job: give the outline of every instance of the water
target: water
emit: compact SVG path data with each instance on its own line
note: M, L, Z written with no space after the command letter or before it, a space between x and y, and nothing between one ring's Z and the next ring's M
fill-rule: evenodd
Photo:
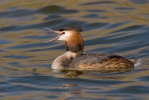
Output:
M51 99L62 100L122 100L149 100L149 70L148 66L149 50L149 8L149 0L78 0L38 0L32 1L28 0L0 0L0 100L47 100ZM84 31L82 33L85 43L85 48L84 52L106 52L115 53L130 58L134 58L141 59L142 65L137 69L121 72L100 72L96 71L91 73L89 72L79 72L69 71L58 73L54 72L50 69L52 61L61 54L65 52L64 42L59 42L43 43L46 41L56 36L42 27L48 27L54 29L60 28L66 26L81 26Z

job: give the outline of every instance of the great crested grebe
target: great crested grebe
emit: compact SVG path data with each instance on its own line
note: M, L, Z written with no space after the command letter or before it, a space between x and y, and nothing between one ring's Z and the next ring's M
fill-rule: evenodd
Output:
M123 69L134 68L134 67L137 62L136 60L132 59L128 59L121 56L109 53L85 53L83 54L84 43L82 37L80 33L82 30L82 28L80 27L67 27L61 28L55 31L51 29L44 27L47 29L53 32L58 34L58 36L54 39L46 41L45 43L58 40L65 41L66 47L67 52L61 55L54 60L51 67L53 69L63 69L70 68L87 69L107 69Z

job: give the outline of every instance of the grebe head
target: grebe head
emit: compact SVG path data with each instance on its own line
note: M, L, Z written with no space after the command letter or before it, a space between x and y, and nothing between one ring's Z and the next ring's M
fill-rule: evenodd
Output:
M58 34L58 36L54 39L49 40L45 42L45 43L58 40L63 41L65 41L66 45L66 50L68 51L77 52L82 51L83 53L83 49L84 45L82 37L80 33L82 31L83 31L81 27L63 27L65 28L61 28L55 31L51 29L47 28L45 28L53 32Z

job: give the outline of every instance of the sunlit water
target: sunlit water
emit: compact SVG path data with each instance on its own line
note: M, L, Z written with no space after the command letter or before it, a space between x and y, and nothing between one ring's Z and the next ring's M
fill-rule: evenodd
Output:
M148 66L149 50L149 0L31 0L0 0L0 100L46 100L53 99L64 100L62 99L71 100L136 100L149 99L149 70ZM84 52L108 52L118 54L130 58L141 59L142 65L137 69L121 72L100 72L96 71L92 72L74 72L69 71L58 73L54 72L50 69L52 61L58 56L65 52L64 42L59 42L43 43L46 41L56 36L42 27L48 27L54 29L60 28L66 26L81 26L84 31L82 33L85 43L85 48Z

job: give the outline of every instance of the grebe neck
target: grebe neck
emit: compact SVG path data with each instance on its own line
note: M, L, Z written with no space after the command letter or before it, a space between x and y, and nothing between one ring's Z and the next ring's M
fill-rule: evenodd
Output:
M61 40L66 39L65 43L66 45L66 53L63 54L58 57L53 61L52 65L52 69L59 69L71 67L69 66L72 60L77 57L81 56L82 52L83 54L84 43L82 37L78 32L77 34L74 30L74 33L68 33L71 34L71 38L67 38L67 39L64 37L60 38ZM78 35L75 35L76 34Z
M73 59L79 56L81 56L82 52L82 51L77 52L67 51L67 52L61 55L54 60L51 67L53 69L61 69L68 68L70 64Z

